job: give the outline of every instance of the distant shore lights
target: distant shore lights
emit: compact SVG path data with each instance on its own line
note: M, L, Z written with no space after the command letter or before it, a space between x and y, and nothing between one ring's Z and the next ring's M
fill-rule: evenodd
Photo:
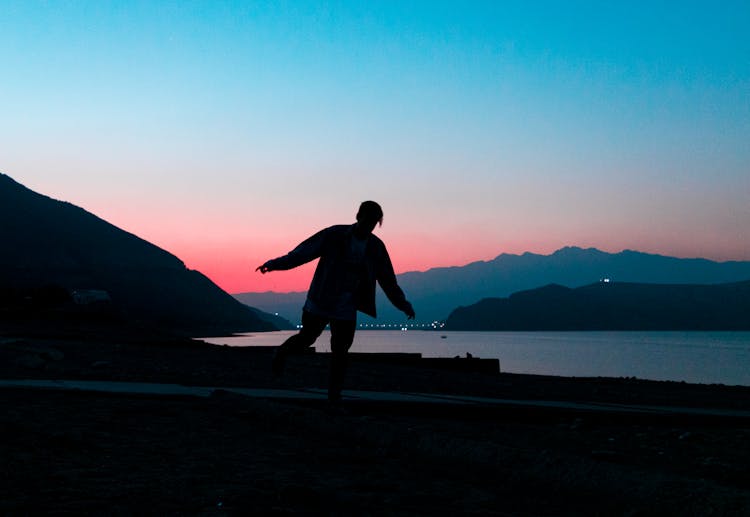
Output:
M374 330L393 329L405 331L411 329L422 329L426 330L433 329L441 329L445 327L445 322L437 321L430 323L410 323L406 324L390 323L359 323L358 327L362 329L372 329Z

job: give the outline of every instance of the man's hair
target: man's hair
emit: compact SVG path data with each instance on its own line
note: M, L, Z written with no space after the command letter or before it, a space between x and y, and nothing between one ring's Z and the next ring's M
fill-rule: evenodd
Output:
M373 201L363 201L360 206L357 215L357 219L363 218L365 219L377 221L382 226L383 215L383 211L380 205Z

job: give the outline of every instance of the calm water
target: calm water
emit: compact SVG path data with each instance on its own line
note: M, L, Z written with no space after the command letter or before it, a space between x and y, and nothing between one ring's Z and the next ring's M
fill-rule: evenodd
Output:
M419 352L425 357L452 357L469 353L476 357L499 359L504 372L575 376L591 376L634 377L658 380L672 380L699 383L721 383L731 385L750 385L750 332L486 332L376 331L358 330L352 352ZM294 331L282 331L229 337L209 338L207 342L237 346L270 346L279 344ZM330 351L327 331L314 346L318 352Z

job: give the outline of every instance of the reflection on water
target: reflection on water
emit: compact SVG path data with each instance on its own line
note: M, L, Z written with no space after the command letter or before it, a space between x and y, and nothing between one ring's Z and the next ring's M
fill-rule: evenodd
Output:
M750 332L497 332L357 331L352 352L417 352L426 357L451 357L470 353L476 357L500 359L502 372L571 376L608 376L736 385L750 385ZM234 346L276 346L294 331L282 331L205 339L209 342ZM329 351L329 333L325 332L315 345L316 351Z

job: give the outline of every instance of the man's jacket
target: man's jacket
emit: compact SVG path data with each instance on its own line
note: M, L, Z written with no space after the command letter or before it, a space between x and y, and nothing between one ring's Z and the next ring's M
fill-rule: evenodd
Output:
M307 297L318 307L325 308L334 307L342 292L346 267L345 260L353 238L354 225L335 225L322 230L304 241L286 255L272 260L267 263L271 270L289 270L320 257ZM356 309L364 313L376 318L375 285L377 281L393 305L403 311L410 310L411 306L398 284L389 255L383 242L377 236L370 234L366 245L360 279L355 295Z

